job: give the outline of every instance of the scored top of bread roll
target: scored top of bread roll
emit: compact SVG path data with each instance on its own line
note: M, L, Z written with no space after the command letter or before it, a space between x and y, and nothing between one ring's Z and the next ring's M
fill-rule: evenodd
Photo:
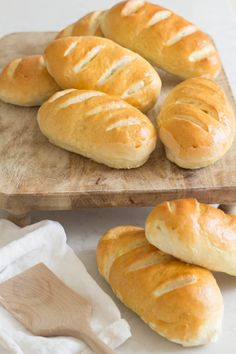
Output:
M214 46L210 37L204 33L196 26L173 12L155 4L140 0L122 1L100 16L100 23L103 34L121 45L135 51L157 66L171 73L181 77L186 78L197 76L202 76L212 78L216 77L221 68L219 56Z
M84 16L76 22L68 26L59 33L56 38L59 38L71 36L98 36L103 37L99 22L99 17L101 16L102 12L103 11L94 11Z
M156 131L150 120L138 110L118 98L96 91L70 89L57 93L41 106L38 115L38 120L39 126L43 134L46 135L51 142L65 149L82 155L104 164L108 166L120 169L125 168L135 168L140 166L146 162L149 156L154 149L156 144Z
M176 86L169 94L166 99L157 118L157 123L161 140L165 146L167 158L181 167L193 169L204 167L215 162L225 154L232 145L236 130L236 122L232 107L231 107L225 94L220 86L214 81L202 78L193 78L185 81Z
M95 90L104 92L121 98L142 111L147 111L155 104L161 88L161 82L159 76L152 66L144 59L138 55L122 47L107 39L93 36L85 37L67 37L56 40L48 46L45 52L45 58L47 65L48 71L62 88L71 88Z
M49 98L49 97L60 89L52 77L48 73L43 56L39 55L26 56L28 57L14 59L7 65L5 67L0 75L0 99L8 103L23 106L36 106L40 105Z
M110 229L100 240L97 249L97 262L99 271L109 283L115 293L122 302L134 311L156 332L174 342L187 346L192 346L205 344L216 339L220 331L223 311L223 303L221 294L214 278L210 272L202 268L186 264L162 252L147 242L143 229L132 226L121 226Z
M199 265L214 271L224 272L232 275L236 275L236 216L226 214L222 211L211 206L200 203L194 199L181 199L162 203L156 206L149 215L146 221L145 231L148 241L163 251L187 262Z

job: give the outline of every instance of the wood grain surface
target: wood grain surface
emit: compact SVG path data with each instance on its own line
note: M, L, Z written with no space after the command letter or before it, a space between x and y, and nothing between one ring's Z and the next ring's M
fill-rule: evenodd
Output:
M140 168L131 170L115 170L96 163L80 156L63 150L49 143L45 137L40 133L36 120L37 108L23 108L0 102L0 208L6 210L15 215L21 215L33 210L64 210L85 207L151 206L163 200L186 197L196 197L200 202L227 204L236 203L236 177L235 173L236 161L236 141L231 149L224 157L212 166L198 170L185 170L178 167L167 160L165 156L163 147L159 141L156 150L146 164ZM8 35L0 40L0 69L10 60L16 57L43 52L46 45L55 37L55 33L20 33ZM171 75L160 72L163 83L162 94L155 109L150 112L149 116L152 120L157 113L163 99L171 88L180 81ZM223 87L231 102L235 106L235 101L223 70L218 80Z

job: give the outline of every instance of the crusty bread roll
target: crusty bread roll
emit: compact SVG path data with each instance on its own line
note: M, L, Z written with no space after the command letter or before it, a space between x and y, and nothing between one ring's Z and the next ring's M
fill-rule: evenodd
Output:
M57 38L59 38L71 36L98 36L103 37L99 22L99 18L102 13L101 11L95 11L86 15L80 19L76 22L68 26L60 32L57 36Z
M184 263L160 251L148 243L142 228L131 226L121 226L109 230L100 240L97 249L97 262L99 271L109 283L115 293L122 302L134 311L156 332L174 342L187 346L201 345L216 340L220 331L223 312L223 303L221 294L213 275L207 270Z
M186 78L197 76L202 76L210 78L215 78L220 71L221 65L219 57L210 37L190 22L168 10L158 5L149 3L141 0L122 1L103 14L100 18L100 24L104 36L113 40L121 45L130 49L140 54L153 64L171 73L181 77Z
M236 275L236 216L226 214L222 211L206 204L202 204L194 199L182 199L161 203L154 208L147 218L145 230L148 241L163 251L176 257L184 261L205 267L213 271L218 271L227 273L232 275Z
M38 120L39 126L43 134L53 143L65 149L85 156L105 165L119 169L127 169L139 167L144 164L155 147L156 141L156 131L150 120L138 110L118 98L99 92L82 90L70 89L56 93L45 103L41 107L38 114Z
M12 61L5 67L0 75L0 99L8 103L23 106L36 106L40 105L56 92L60 90L60 88L49 74L46 68L43 56L39 55L34 55L22 58L18 58Z
M168 159L183 168L195 169L207 166L213 163L222 157L230 148L234 139L236 130L236 122L233 111L222 89L216 82L202 78L193 78L185 81L178 85L170 92L165 101L157 118L157 123L161 140L164 145Z
M68 37L59 39L51 43L45 51L45 55L48 71L62 88L72 88L94 90L101 91L121 98L142 111L148 111L155 103L161 90L161 82L159 76L152 66L145 60L138 55L126 49L121 47L108 39L91 36L85 37Z

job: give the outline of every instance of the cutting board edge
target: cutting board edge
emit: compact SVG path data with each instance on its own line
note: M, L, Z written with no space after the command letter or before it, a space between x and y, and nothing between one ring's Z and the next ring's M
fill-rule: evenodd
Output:
M223 188L214 188L206 193L205 189L180 190L144 191L146 192L139 191L109 192L76 192L44 194L43 193L37 194L24 193L20 194L8 194L0 193L0 208L14 214L23 214L32 211L55 210L73 210L83 208L92 208L135 207L150 207L167 200L186 198L196 198L198 201L209 204L234 204L236 200L236 187L227 187L222 189Z

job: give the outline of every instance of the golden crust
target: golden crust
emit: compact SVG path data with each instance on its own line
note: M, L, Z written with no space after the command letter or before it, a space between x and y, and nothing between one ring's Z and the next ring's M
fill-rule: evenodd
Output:
M202 76L210 78L215 78L220 71L221 67L219 56L209 36L201 31L190 22L168 10L158 5L138 0L131 0L118 3L100 17L100 23L102 31L106 37L111 39L123 46L128 48L138 53L144 57L154 65L180 77L187 78L197 76Z
M236 275L236 217L232 215L227 215L222 211L208 205L199 203L194 199L181 199L162 203L156 206L149 215L146 221L146 225L145 230L148 241L163 251L187 262L199 265L214 271L224 272L232 275Z
M146 111L153 107L159 95L161 87L161 82L158 74L147 61L136 54L114 43L108 39L90 36L85 37L68 37L59 39L51 43L45 51L45 58L49 72L61 87L94 90L101 91L121 98L142 111Z
M157 122L160 138L164 145L166 150L166 154L169 159L180 167L194 169L204 167L213 163L222 157L230 148L233 142L236 130L236 123L233 111L221 87L215 82L211 80L202 78L193 78L185 81L178 85L170 92L165 101L157 118Z
M156 144L156 131L150 120L138 110L118 98L96 91L70 89L59 92L53 96L45 103L41 107L38 114L38 120L39 126L43 134L46 135L51 142L65 149L85 156L105 165L119 169L139 167L145 163L154 149Z
M0 99L8 103L23 106L36 106L40 105L56 92L60 89L52 77L47 72L43 56L39 55L35 55L22 58L18 58L13 60L5 67L0 75Z
M94 11L86 15L74 23L68 26L59 33L56 38L59 38L71 36L98 36L103 37L99 22L99 18L102 13L103 12L98 11Z
M160 251L148 243L142 228L130 226L120 226L110 230L100 239L97 249L97 262L99 271L110 284L113 290L122 302L134 311L156 332L174 342L187 346L206 344L215 338L220 330L223 311L223 303L220 291L212 274L205 269L184 263Z

